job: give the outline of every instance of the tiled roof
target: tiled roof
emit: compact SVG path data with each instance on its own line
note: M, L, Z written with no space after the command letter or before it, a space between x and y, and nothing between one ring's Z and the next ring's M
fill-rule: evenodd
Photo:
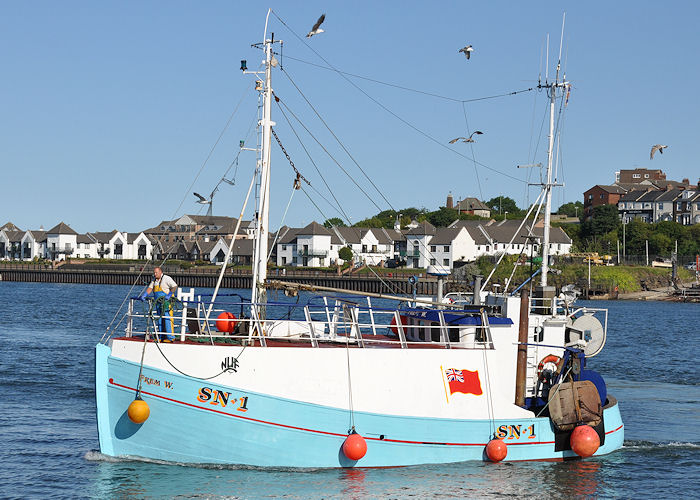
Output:
M48 234L62 234L77 235L77 232L75 231L63 222L61 222L55 226L51 229L45 232Z
M432 224L427 221L424 221L414 228L410 230L405 234L410 235L430 235L435 234L436 228Z

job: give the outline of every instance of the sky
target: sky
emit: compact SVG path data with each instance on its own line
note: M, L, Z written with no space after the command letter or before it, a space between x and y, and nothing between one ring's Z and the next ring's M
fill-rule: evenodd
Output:
M611 184L618 169L662 168L668 179L698 181L699 83L700 2L692 2L611 1L567 2L322 2L142 1L6 1L0 2L0 225L10 221L22 229L49 229L62 220L78 232L119 230L133 233L185 214L205 214L191 192L209 195L223 176L236 184L221 183L214 197L213 214L238 217L255 168L256 153L239 150L240 139L254 149L258 99L253 76L240 72L240 60L247 59L249 69L259 69L262 53L250 45L262 41L268 7L273 9L268 28L283 44L271 86L281 101L272 108L274 127L291 160L312 186L293 193L294 171L277 144L273 143L270 226L301 226L335 216L356 222L384 210L414 207L436 210L451 192L454 198L510 196L523 208L537 197L540 169L518 169L517 165L546 163L547 94L530 89L546 74L546 39L549 34L549 76L551 80L559 53L562 19L566 12L561 63L572 88L568 104L557 102L558 157L553 207L583 198L583 192L595 184ZM324 32L309 39L304 37L321 13L325 13ZM484 131L472 144L447 142L476 130ZM670 147L650 161L650 147L658 142ZM457 51L469 43L475 48L470 61ZM250 203L244 219L254 212Z

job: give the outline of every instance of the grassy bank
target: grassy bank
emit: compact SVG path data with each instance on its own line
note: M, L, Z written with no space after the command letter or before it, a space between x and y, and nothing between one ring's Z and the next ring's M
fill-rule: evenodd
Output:
M604 288L612 290L617 286L620 293L626 293L667 286L671 285L671 270L667 268L657 268L642 266L590 266L591 286ZM549 276L549 283L558 286L587 282L589 269L588 265L580 264L554 265ZM508 266L502 263L494 275L493 281L503 284L509 277L513 267L511 262ZM522 283L530 274L530 264L518 265L513 279L513 283ZM686 282L694 280L694 273L680 267L678 274L681 281ZM478 262L481 271L486 277L491 271L494 264L484 259Z

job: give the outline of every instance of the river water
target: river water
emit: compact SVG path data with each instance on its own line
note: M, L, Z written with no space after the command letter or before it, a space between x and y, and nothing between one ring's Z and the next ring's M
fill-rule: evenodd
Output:
M610 311L608 339L605 349L588 364L605 376L610 392L619 400L625 427L625 448L605 457L573 462L469 463L378 469L337 469L309 470L259 469L235 467L191 466L111 459L99 454L94 401L94 348L130 288L117 286L19 283L0 282L0 498L243 498L276 497L295 498L418 498L451 496L465 498L532 496L536 498L601 497L644 498L697 497L700 477L700 304L653 302L591 302L592 307L607 307Z

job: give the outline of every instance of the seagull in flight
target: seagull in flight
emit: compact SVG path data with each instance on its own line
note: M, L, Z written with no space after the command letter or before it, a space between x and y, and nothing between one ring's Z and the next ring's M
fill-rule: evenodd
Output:
M468 138L462 137L458 137L449 141L449 144L453 144L458 141L461 140L466 143L472 143L476 141L473 138L474 135L481 135L484 133L481 131L477 130L472 133Z
M656 152L657 151L661 154L663 154L663 149L670 147L667 145L656 144L651 148L650 155L650 159L654 160L653 159Z
M195 192L193 194L200 200L196 202L198 203L201 204L211 204L211 200L206 199L206 198L199 194Z
M325 18L325 13L318 18L318 19L309 32L306 36L308 38L312 37L314 35L324 32L324 30L320 28L321 24L324 22Z
M459 48L459 52L464 53L465 56L467 60L469 60L471 54L474 50L472 46L473 45L468 45L464 47L460 49Z

